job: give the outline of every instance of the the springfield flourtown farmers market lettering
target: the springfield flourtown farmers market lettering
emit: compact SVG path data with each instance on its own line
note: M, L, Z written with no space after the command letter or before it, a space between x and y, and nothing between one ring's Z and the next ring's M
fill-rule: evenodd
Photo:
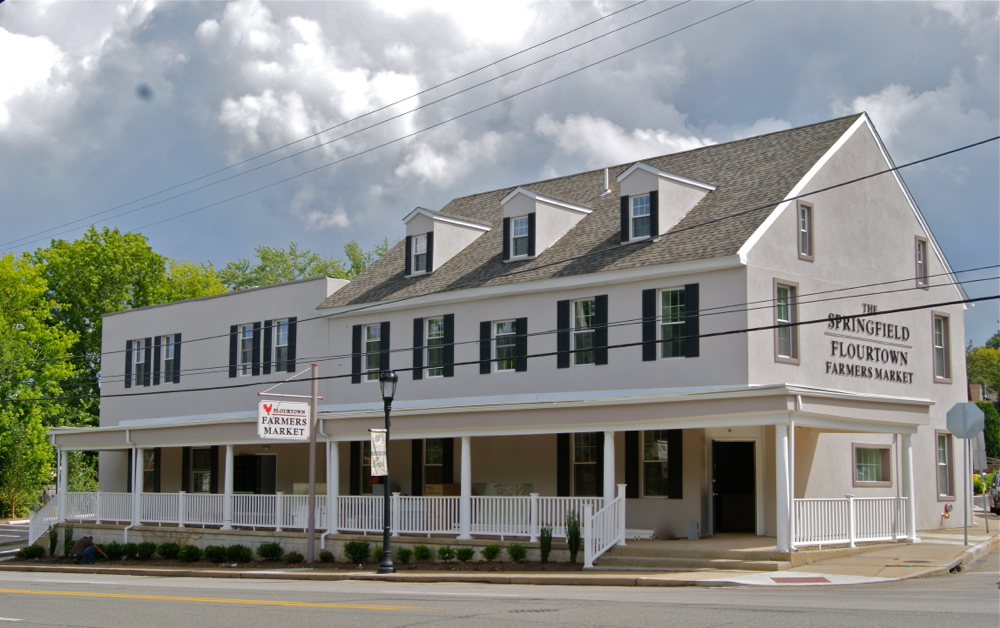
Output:
M268 439L295 440L308 440L310 436L309 425L309 418L310 408L308 403L298 402L266 401L260 401L258 409L258 437Z
M913 384L913 372L908 370L910 345L903 344L910 339L910 331L908 327L872 318L857 316L844 316L831 312L828 316L828 330L825 335L831 336L829 359L825 363L826 374L905 384ZM866 338L853 338L847 334L859 335ZM870 305L870 311L874 313L875 307Z

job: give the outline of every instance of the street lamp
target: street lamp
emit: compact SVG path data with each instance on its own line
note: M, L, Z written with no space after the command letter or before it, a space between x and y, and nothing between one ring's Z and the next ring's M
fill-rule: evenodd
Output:
M389 471L390 415L391 407L399 377L391 369L380 372L379 383L384 404L386 440L386 473L383 486L384 509L383 514L383 554L377 573L396 573L392 560L390 542L390 528L391 524L390 515L390 498L389 493L391 485Z

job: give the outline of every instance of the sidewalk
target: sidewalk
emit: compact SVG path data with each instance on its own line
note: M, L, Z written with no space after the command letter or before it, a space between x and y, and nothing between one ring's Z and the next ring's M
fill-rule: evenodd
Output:
M359 580L430 583L439 582L552 585L651 586L731 586L735 585L784 586L863 584L903 579L946 575L1000 545L1000 521L996 515L990 515L988 535L981 513L975 526L969 526L969 546L963 546L963 529L929 531L918 534L922 542L915 544L900 543L849 556L828 559L777 572L760 572L705 570L672 573L618 572L533 573L417 571L380 575L368 571L326 572L301 567L269 570L158 568L114 567L77 565L44 565L28 563L0 563L0 570L57 573L102 574L168 577L191 577L328 581Z

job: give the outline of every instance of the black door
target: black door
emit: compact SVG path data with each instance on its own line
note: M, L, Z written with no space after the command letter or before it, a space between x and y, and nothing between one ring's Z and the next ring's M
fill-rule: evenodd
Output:
M714 529L716 533L756 533L755 464L754 442L713 441L712 451L713 469L713 509Z
M234 472L233 491L239 493L274 494L276 486L276 455L241 455L234 457Z

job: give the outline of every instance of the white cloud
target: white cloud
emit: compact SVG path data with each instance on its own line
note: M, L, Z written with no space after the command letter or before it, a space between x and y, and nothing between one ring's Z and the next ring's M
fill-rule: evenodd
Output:
M502 143L502 135L491 131L472 141L462 140L454 144L454 149L447 153L438 151L424 143L417 144L407 155L403 163L394 170L397 177L417 177L443 189L473 170L492 163L496 158Z
M398 18L408 18L418 12L428 11L442 14L453 21L467 39L478 42L508 43L518 41L532 26L536 18L536 11L533 3L520 0L507 0L501 3L492 3L474 2L467 0L379 0L373 4L384 12Z
M289 211L305 225L311 231L346 229L350 224L350 220L343 206L339 203L330 207L324 196L316 191L312 186L306 186L296 192L289 205Z
M7 104L16 98L27 92L44 92L57 65L63 59L63 52L45 36L33 37L12 33L0 27L0 59L7 59L6 63L0 63L0 129L11 123L11 114Z
M196 35L201 41L206 42L214 41L221 27L219 22L214 19L208 19L201 23L196 30Z

